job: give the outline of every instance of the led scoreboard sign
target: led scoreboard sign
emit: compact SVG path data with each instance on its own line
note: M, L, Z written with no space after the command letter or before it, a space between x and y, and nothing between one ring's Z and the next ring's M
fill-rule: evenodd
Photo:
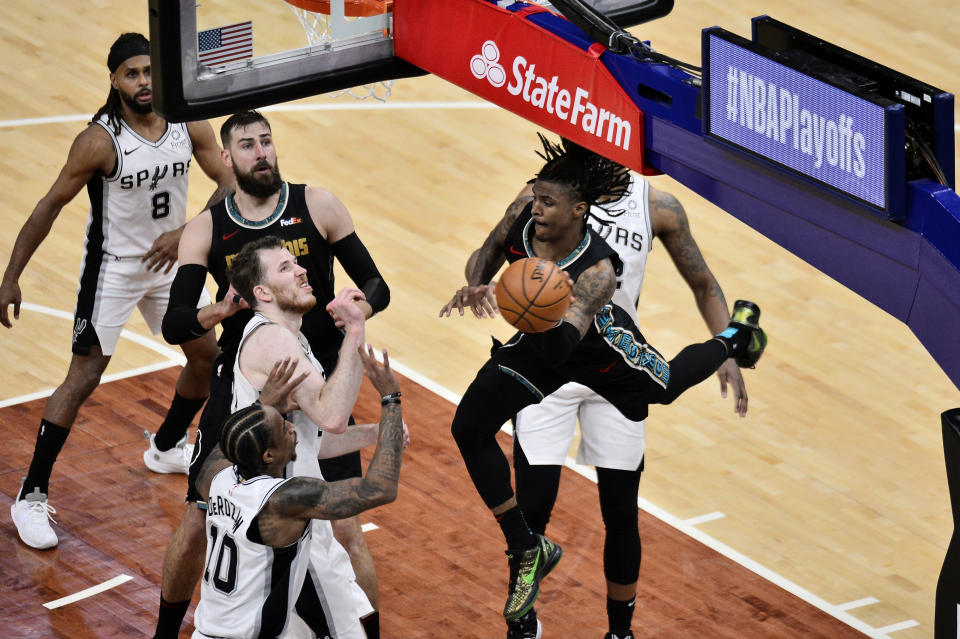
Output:
M707 135L791 170L871 207L889 219L902 219L904 212L905 177L903 148L905 123L903 106L885 98L857 91L852 81L844 88L842 71L831 76L837 82L825 82L794 67L809 68L808 61L784 56L717 27L703 31L704 81L704 127Z

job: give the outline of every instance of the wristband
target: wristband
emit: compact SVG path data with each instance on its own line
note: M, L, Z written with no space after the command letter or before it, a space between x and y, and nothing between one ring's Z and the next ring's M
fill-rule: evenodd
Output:
M381 400L381 406L386 406L392 404L400 404L402 400L398 397L389 397Z

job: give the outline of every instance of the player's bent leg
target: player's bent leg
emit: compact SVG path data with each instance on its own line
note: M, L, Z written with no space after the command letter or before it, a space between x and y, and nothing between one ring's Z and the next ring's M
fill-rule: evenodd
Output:
M514 469L516 481L516 495L517 503L532 531L543 536L558 494L562 465L534 465L530 464L518 439L514 438Z
M356 581L366 595L375 611L379 609L378 584L377 574L372 555L366 542L358 516L341 520L331 520L334 536L347 552L356 577Z
M203 550L206 546L205 521L205 510L201 510L196 502L187 502L179 525L167 547L163 563L161 589L161 601L154 639L176 639L196 585L202 575L205 556Z
M641 539L639 535L637 497L642 469L642 464L634 471L628 471L597 467L601 512L606 530L604 549L604 572L607 583L607 609L609 629L607 637L632 638L631 625L642 553Z
M65 379L47 401L38 431L33 455L17 499L11 507L11 518L22 542L31 547L39 549L51 548L57 545L58 539L50 524L55 510L48 502L49 481L53 466L68 436L80 407L97 386L110 358L101 354L99 347L92 346L88 355L74 354Z
M143 456L146 467L155 473L187 473L194 448L187 443L187 430L193 419L202 407L209 393L210 379L216 357L220 353L212 330L202 337L181 345L187 361L178 378L174 397L163 422L152 437L147 430L144 434L149 443Z

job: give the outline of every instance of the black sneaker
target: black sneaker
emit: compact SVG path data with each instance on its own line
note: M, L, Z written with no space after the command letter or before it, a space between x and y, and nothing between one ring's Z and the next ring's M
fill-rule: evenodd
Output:
M562 548L541 535L537 535L537 546L523 551L506 551L510 567L510 578L509 593L503 614L508 621L518 620L530 611L539 593L539 582L556 566L562 555Z
M737 300L734 305L730 328L749 333L745 347L733 355L738 366L742 368L754 368L761 356L767 344L767 337L764 330L759 327L760 308L754 303L744 300Z
M542 627L534 609L530 609L525 615L514 621L508 621L507 624L508 629L506 639L541 639L542 633Z
M609 632L605 634L604 639L635 639L632 630L628 630L625 634Z

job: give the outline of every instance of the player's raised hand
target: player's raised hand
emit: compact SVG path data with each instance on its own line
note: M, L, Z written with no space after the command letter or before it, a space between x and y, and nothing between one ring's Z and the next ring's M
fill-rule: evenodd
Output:
M353 287L344 287L331 302L327 304L326 309L334 319L336 326L343 328L352 325L363 325L366 318L363 310L356 302L362 301L366 300L364 293L358 289Z
M8 328L12 328L13 324L8 314L8 306L13 304L13 319L19 319L21 301L22 301L21 291L17 282L3 281L0 285L0 324Z
M178 250L179 242L182 232L182 227L172 231L166 232L157 237L154 241L151 247L141 260L150 271L168 273L178 258Z
M441 308L438 317L449 317L453 309L457 309L460 316L464 315L464 308L470 308L477 318L495 317L497 308L494 296L495 284L491 284L476 286L464 286L456 292L450 301Z
M367 376L377 391L382 397L399 392L399 385L390 366L388 353L385 348L382 352L383 364L377 362L372 345L366 345L366 349L362 346L358 348L359 353Z

